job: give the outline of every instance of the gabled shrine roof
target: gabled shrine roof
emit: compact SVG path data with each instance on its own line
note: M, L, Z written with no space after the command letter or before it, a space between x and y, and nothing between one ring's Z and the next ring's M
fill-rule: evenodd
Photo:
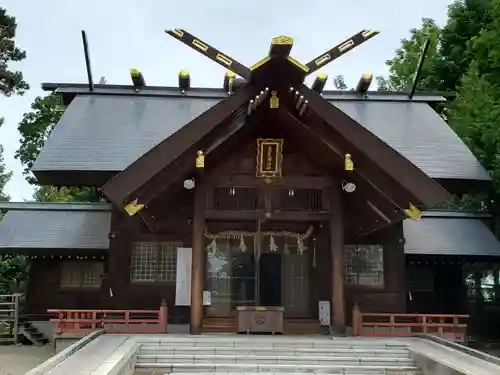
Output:
M492 215L462 212L428 211L424 213L424 218L418 221L408 220L403 220L403 226L405 241L405 254L412 255L442 255L465 256L500 256L500 243L490 229L486 226L482 220L490 218Z
M59 85L58 92L75 95L60 121L47 141L32 169L42 183L64 184L64 181L51 181L44 179L44 171L99 171L120 172L147 151L226 97L222 89L192 89L181 95L178 88L161 88L148 86L137 93L129 86L98 85L92 94L85 85ZM418 94L410 101L404 93L369 92L366 98L352 91L325 91L322 96L388 144L432 178L448 179L490 180L489 175L462 141L427 103L443 101L444 97L434 94ZM71 184L85 184L87 181L71 181Z
M109 246L109 236L111 220L111 205L98 203L94 204L88 203L81 204L75 203L68 204L56 203L20 203L2 202L0 206L0 210L8 210L0 224L0 252L29 253L46 250L75 250L96 251L107 250Z

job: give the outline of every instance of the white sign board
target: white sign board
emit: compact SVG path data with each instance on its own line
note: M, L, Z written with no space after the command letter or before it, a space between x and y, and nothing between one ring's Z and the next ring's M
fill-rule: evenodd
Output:
M190 306L191 292L191 279L192 257L192 248L183 248L179 247L177 250L176 282L176 291L175 306Z
M321 327L322 326L330 326L330 301L318 301L318 315Z
M210 306L211 304L211 293L212 292L204 290L206 291L203 291L203 305L206 306Z

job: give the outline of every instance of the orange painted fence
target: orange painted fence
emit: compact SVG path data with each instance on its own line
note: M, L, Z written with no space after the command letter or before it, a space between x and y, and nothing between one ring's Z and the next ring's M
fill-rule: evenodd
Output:
M467 338L467 322L469 315L414 314L366 313L362 313L356 304L353 309L353 320L352 327L354 336L391 337L404 337L416 334L428 334L450 339L457 342L465 342Z
M167 306L164 300L158 310L103 310L49 309L48 313L54 314L58 317L49 320L56 323L56 333L61 334L85 334L100 329L105 329L106 333L136 334L163 333L167 333Z

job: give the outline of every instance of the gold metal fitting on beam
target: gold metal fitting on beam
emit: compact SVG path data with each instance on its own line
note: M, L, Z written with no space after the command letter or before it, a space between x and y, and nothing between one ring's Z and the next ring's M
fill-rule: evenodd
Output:
M354 164L352 160L351 154L345 154L345 170L348 171L353 171L354 169Z
M197 150L196 167L197 168L204 168L205 162L205 157L203 151L199 150L198 152Z
M130 215L128 216L133 216L145 208L145 205L143 204L139 204L138 202L139 198L135 198L134 200L130 202L125 206L124 205L124 210Z
M421 211L415 206L411 203L409 203L409 207L408 209L404 209L405 214L410 218L413 220L418 221L422 216Z

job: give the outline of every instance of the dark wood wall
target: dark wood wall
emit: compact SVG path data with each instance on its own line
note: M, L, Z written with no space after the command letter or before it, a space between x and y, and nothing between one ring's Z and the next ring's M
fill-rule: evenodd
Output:
M378 287L346 285L346 305L348 313L352 312L353 304L357 302L363 312L375 312L384 313L388 312L401 313L406 312L406 268L404 250L404 243L403 226L401 222L391 227L388 227L364 238L355 239L351 239L350 242L378 244L382 245L384 249L384 287Z
M89 289L65 289L60 287L60 266L61 258L48 258L43 259L39 258L30 260L29 278L24 309L27 314L44 315L48 309L90 309L107 305L108 296L109 292L104 283L101 288Z

